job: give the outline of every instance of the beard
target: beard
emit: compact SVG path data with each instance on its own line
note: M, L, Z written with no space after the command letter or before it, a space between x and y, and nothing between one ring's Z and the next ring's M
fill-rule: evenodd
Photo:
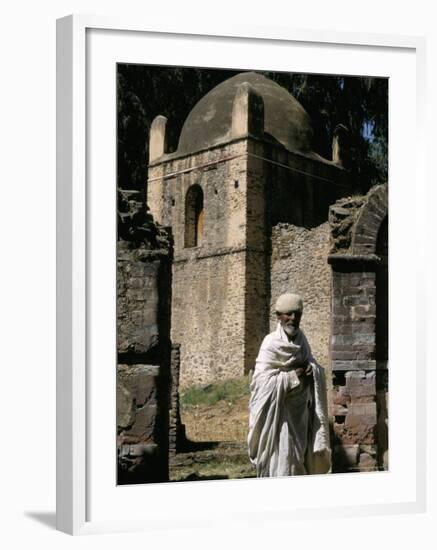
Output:
M283 328L285 332L288 336L292 337L296 336L298 331L298 327L296 327L290 324L285 324L284 323Z

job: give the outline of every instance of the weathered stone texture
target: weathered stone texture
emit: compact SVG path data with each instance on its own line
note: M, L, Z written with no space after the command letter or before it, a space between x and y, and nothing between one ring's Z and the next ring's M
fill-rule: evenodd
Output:
M117 418L118 484L155 482L168 480L168 403L165 378L160 370L165 365L119 364L117 370Z
M164 481L168 479L168 422L170 342L169 335L169 324L171 289L170 263L171 259L171 247L167 234L155 224L146 210L140 193L122 191L118 203L119 238L117 244L117 348L118 356L117 379L117 418L118 484Z
M376 308L375 304L376 286L375 272L359 271L359 262L357 272L347 270L343 264L334 264L333 281L331 348L331 364L334 376L333 381L334 408L333 412L334 422L334 471L366 471L378 469L379 465L377 458L378 446L377 424L378 420L376 397ZM357 449L356 461L351 461L349 452L345 460L344 449L352 445ZM372 453L362 451L361 445L374 445Z
M256 252L250 252L246 254L246 278L245 301L245 359L244 372L247 373L254 368L257 355L263 339L269 331L268 320L268 291L269 285L268 258L265 254Z
M333 271L332 325L331 350L332 367L335 369L340 368L344 370L340 363L347 361L373 361L375 357L375 321L376 315L375 298L376 294L375 273L369 272L355 272ZM358 367L362 368L364 364L360 364L350 365L351 369Z
M235 253L201 259L196 262L175 262L173 280L172 340L181 343L181 369L180 382L181 386L207 383L215 380L243 375L244 361L244 327L245 299L244 295L245 273L245 252Z
M117 335L117 347L119 353L128 353L145 354L158 346L158 278L161 267L161 261L159 257L147 262L139 261L137 251L129 249L129 243L121 241L118 244L118 263L117 294L118 298L117 307L118 328Z
M388 349L388 283L387 270L388 238L387 221L388 207L387 186L375 186L365 197L351 197L337 202L330 210L331 240L331 254L333 296L332 301L331 361L333 376L334 404L333 410L334 454L334 471L365 471L388 468L388 411L387 407L388 385L387 357Z
M378 463L384 470L388 470L388 452L389 448L388 431L389 394L388 373L388 368L386 366L377 372L376 383L377 423L377 429L378 451L377 459Z
M345 373L336 371L334 375L334 402L333 413L334 421L333 425L334 435L334 459L333 472L352 471L368 471L378 469L378 465L376 455L378 450L377 425L376 380L375 371L350 371Z
M117 369L118 390L117 409L117 422L123 443L153 443L157 410L157 387L156 378L159 373L159 366L147 365L126 365L120 364Z
M359 210L364 203L365 198L361 196L356 196L352 197L346 197L338 201L330 207L329 216L329 220L331 228L331 235L332 239L331 246L331 252L345 251L349 250L352 242L352 230L357 218Z
M346 197L338 201L330 207L329 220L331 227L331 253L335 254L342 253L348 253L356 255L371 255L375 253L378 234L383 221L387 217L388 207L388 201L387 184L374 186L367 195Z
M274 330L277 322L274 307L275 301L280 294L287 291L293 291L302 295L304 303L304 311L301 325L310 343L314 357L326 369L329 365L330 310L331 306L331 269L327 262L327 256L329 248L329 225L327 222L312 229L308 229L288 224L278 224L272 231L271 280L270 330Z
M173 455L182 449L186 443L185 426L182 424L180 412L180 396L179 392L180 380L180 345L175 343L172 347L171 356L171 383L170 406L169 431L169 451L171 455Z

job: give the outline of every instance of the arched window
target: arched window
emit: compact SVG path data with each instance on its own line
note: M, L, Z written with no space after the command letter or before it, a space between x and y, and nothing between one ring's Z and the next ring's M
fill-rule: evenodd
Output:
M195 184L188 189L185 201L185 248L200 246L203 240L204 224L204 208L203 193L202 189L199 185Z

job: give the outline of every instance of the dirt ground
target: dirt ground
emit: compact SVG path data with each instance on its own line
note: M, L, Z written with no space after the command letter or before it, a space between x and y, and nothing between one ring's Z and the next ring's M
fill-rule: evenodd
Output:
M248 399L246 398L234 403L229 403L221 401L214 405L208 406L197 405L181 411L181 419L186 428L186 436L193 441L227 441L242 442L246 440L248 427Z
M213 405L197 405L181 408L181 419L186 431L187 445L183 452L179 452L170 459L170 477L172 481L183 481L225 479L234 479L255 477L255 471L248 457L246 440L248 425L248 397L246 396L236 402L232 403L220 401Z

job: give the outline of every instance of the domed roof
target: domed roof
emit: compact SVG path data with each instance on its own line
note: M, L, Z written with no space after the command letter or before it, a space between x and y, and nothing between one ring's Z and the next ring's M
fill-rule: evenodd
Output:
M233 103L238 87L246 82L261 96L264 102L264 131L283 145L290 151L308 152L312 150L312 138L313 134L309 116L297 100L286 90L276 83L262 75L254 72L247 72L238 74L216 86L199 101L189 114L184 124L180 135L177 153L182 154L189 153L210 147L231 140Z

